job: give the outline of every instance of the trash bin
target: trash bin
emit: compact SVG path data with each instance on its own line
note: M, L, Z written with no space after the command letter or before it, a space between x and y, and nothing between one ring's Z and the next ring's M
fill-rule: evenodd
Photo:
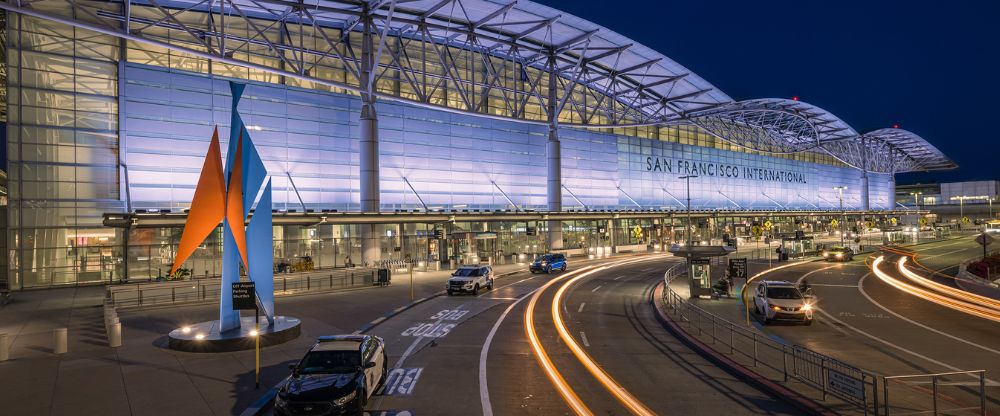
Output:
M386 286L390 284L391 278L391 270L387 268L379 268L377 276L377 284L381 286Z

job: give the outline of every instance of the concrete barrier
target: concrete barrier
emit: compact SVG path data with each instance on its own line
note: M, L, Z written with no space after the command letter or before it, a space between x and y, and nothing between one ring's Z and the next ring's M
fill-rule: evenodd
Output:
M122 330L121 323L117 322L117 318L115 318L115 322L110 326L109 334L108 338L109 346L113 348L119 348L122 344Z
M63 354L67 353L68 347L68 328L57 328L53 330L53 347L52 349L54 354Z

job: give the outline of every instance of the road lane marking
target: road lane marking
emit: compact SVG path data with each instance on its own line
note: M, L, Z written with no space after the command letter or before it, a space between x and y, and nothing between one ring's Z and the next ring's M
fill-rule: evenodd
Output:
M584 331L580 331L580 333L581 339L584 345L584 346L589 348L590 346L588 339Z
M423 368L394 368L389 371L386 380L385 387L382 393L383 396L407 396L412 395L415 386L423 372Z
M604 386L607 391L613 395L627 408L634 414L643 415L655 415L655 413L647 407L627 390L623 387L603 369L586 353L569 333L558 308L562 304L561 299L568 289L576 282L589 275L621 265L654 259L659 259L659 257L645 259L613 263L576 276L562 284L556 292L551 302L551 314L557 331L560 337L580 363ZM534 296L539 296L540 292Z
M582 313L583 310L586 304L585 302L584 302L580 304L578 311L578 313Z
M603 285L598 285L598 286L593 289L592 288L592 293L595 292L600 289Z
M958 368L924 355L908 349L859 329L827 313L821 309L816 309L819 313L839 324L873 340L931 363L956 372L963 372L967 370ZM994 380L986 379L987 382L996 383ZM976 377L971 375L969 376Z
M535 307L542 293L549 287L569 276L572 272L556 277L537 289L530 299L524 313L524 326L527 337L537 359L556 389L570 408L578 415L593 415L592 412L569 385L549 357L536 333L534 325L534 313ZM553 301L553 307L558 308L557 304ZM582 271L587 269L579 269Z
M995 354L1000 355L1000 350L993 349L936 329L906 317L892 310L873 299L863 288L863 282L871 274L867 274L859 280L857 287L860 293L872 304L897 318L914 325L946 337L986 351Z
M489 396L487 381L487 363L488 353L494 338L500 326L507 316L520 302L529 297L537 290L537 288L524 295L507 307L495 323L488 334L484 342L480 353L479 364L479 383L481 403L483 412L483 416L493 416L492 408Z
M423 336L415 336L414 340L408 347L396 362L393 368L401 368L404 363L408 357L412 355L416 347L424 338ZM444 320L440 319L433 324L438 325L443 324ZM462 306L462 304L451 310L459 310ZM446 331L445 335L452 329L450 328ZM451 324L453 328L455 324Z

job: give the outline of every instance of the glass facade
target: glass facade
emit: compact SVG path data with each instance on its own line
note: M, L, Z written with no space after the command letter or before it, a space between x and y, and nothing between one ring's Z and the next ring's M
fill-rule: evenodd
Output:
M117 281L124 276L143 279L161 275L172 257L180 229L137 229L126 232L102 226L102 214L137 209L188 209L212 130L218 125L223 150L229 140L229 79L249 82L240 109L273 182L275 209L359 210L359 97L337 89L130 42L48 21L11 14L7 25L8 157L10 199L8 240L11 286L16 288ZM839 203L834 186L845 186L844 207L860 207L860 174L827 156L813 153L767 156L731 145L690 125L592 130L560 128L565 209L681 208L687 189L680 175L697 174L691 185L694 208L795 209L833 208ZM512 205L537 210L546 209L545 127L429 109L392 102L378 103L382 209L513 209ZM432 246L427 225L387 225L382 258L441 260L532 253L544 250L544 238L525 235L526 223L452 224L453 243ZM356 226L275 227L275 260L291 269L336 267L361 261ZM641 220L624 220L620 225L578 221L562 225L568 248L598 247L612 240L618 245L676 238L677 230ZM196 276L217 274L218 237L210 237L188 265ZM889 208L889 177L871 175L872 207ZM342 68L317 62L314 71L355 83ZM461 108L459 97L445 85L436 95L438 104ZM399 80L383 79L377 88L403 96L412 93ZM502 97L490 97L476 111L503 114ZM541 110L524 113L522 118L539 119ZM631 231L637 226L646 230L639 238ZM546 224L535 224L541 234Z
M119 192L118 133L118 59L120 48L118 39L35 18L11 14L7 25L8 161L10 197L8 243L10 250L10 277L12 287L44 286L68 283L109 281L114 278L121 256L116 229L102 227L102 213L123 211L124 204Z

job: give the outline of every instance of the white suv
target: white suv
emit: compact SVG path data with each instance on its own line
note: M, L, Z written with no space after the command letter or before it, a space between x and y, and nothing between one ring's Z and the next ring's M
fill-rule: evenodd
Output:
M802 322L806 325L811 325L813 317L813 306L807 297L803 296L798 287L791 282L783 281L763 281L758 284L753 299L754 312L762 316L765 324L778 320L789 320Z
M474 295L478 294L479 290L485 288L492 291L494 284L494 274L491 266L486 266L466 265L458 268L453 274L446 284L446 291L449 296L455 293L470 293Z

